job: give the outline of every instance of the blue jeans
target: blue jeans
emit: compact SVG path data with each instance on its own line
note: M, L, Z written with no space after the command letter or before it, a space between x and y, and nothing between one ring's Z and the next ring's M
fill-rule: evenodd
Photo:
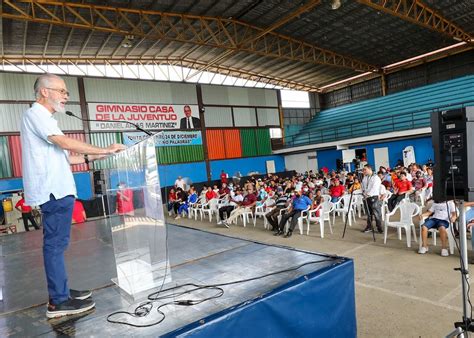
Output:
M42 218L43 224L43 252L44 264L47 281L50 303L57 305L65 301L69 298L69 291L67 275L65 266L64 253L67 248L69 243L73 209L75 198L71 195L57 200L51 193L49 201L41 205Z
M331 197L331 202L333 203L337 203L339 201L340 197Z

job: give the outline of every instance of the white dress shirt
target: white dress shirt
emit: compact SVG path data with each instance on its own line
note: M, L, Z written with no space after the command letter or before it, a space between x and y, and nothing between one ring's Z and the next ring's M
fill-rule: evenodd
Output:
M49 111L42 105L38 103L34 103L23 115L21 125L21 134L23 173L23 184L25 195L25 200L28 205L37 206L48 202L52 193L57 200L69 195L76 195L76 186L70 166L68 152L48 140L48 136L64 135L57 125L57 121Z
M363 193L368 197L379 196L380 190L381 181L378 175L372 174L374 175L368 176L364 176L363 180L362 181L362 185Z

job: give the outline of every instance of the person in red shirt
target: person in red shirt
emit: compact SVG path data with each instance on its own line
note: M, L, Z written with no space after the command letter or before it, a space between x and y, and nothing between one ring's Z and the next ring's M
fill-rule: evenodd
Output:
M22 198L16 203L15 207L17 210L21 212L24 225L25 231L29 231L29 226L28 221L30 221L34 228L38 231L39 227L36 222L32 214L32 208L28 205L25 202L24 195L22 192L21 196Z
M226 171L222 170L220 175L221 183L224 184L224 183L227 184L228 182L228 174L224 172Z
M340 179L336 178L333 181L333 185L328 189L330 190L331 202L336 203L341 197L345 192L345 190L344 186L341 185L339 180Z
M128 189L125 183L120 183L119 185L119 189L117 192L117 213L120 215L127 215L132 216L134 215L133 196L133 192L129 187Z
M399 202L405 198L405 194L409 194L413 193L414 190L412 185L410 181L407 180L407 177L406 172L402 171L401 173L400 171L399 178L394 183L394 193L387 202L387 205L390 212L394 209Z
M209 186L205 195L206 195L206 200L208 203L211 199L215 198L219 198L218 197L217 193L213 190L211 186Z
M76 199L74 203L73 213L72 218L72 223L82 223L86 221L87 219L85 211L83 205L80 201Z
M171 188L168 194L167 207L169 215L171 216L171 215L173 208L175 201L176 203L177 197L176 192L174 188Z

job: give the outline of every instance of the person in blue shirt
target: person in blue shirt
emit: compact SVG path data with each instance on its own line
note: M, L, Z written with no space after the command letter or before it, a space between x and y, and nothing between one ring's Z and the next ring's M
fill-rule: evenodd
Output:
M175 219L179 219L183 213L183 212L187 214L188 214L189 205L193 204L197 202L198 198L197 194L194 188L194 186L191 186L189 190L189 195L188 193L187 201L181 203L179 207L178 208L177 217L176 215Z
M284 234L284 228L287 221L291 218L290 226L289 226L288 230L284 236L286 238L292 237L292 233L302 212L312 205L312 200L302 193L302 190L298 190L295 197L292 202L291 206L288 212L283 215L280 221L277 232L273 235L278 236Z

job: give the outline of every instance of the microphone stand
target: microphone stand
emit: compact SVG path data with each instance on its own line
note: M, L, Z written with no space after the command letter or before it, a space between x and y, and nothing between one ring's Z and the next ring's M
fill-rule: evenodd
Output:
M142 128L136 124L131 122L122 120L119 120L114 122L126 123L131 125L135 127L136 129L137 130L145 133L150 136L154 134ZM101 122L105 122L102 120L88 119L84 119L80 117L76 116L76 115L69 111L65 111L66 115L76 118L82 121Z

